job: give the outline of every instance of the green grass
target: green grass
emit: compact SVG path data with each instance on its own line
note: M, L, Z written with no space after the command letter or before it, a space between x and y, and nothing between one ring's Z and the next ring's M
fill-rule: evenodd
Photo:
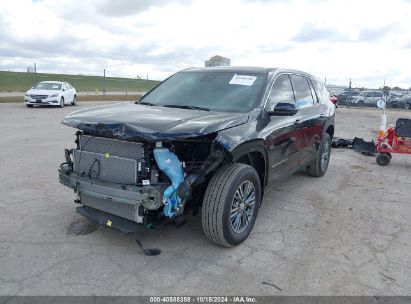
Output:
M42 81L61 81L68 82L80 92L89 91L97 91L102 92L104 83L103 77L99 76L73 75L37 73L37 80L33 73L0 71L0 91L25 92L36 83ZM126 80L127 82L127 87L128 91L140 92L147 91L156 85L158 81L151 80L124 78L106 77L105 82L106 91L117 92L126 92Z
M78 96L77 100L78 102L89 101L109 101L107 102L116 101L136 101L140 99L142 95L136 95L132 94L134 95L127 95L129 96L121 95L105 95L107 96L99 95L82 95ZM3 103L23 103L23 96L13 96L9 97L0 97L0 104Z

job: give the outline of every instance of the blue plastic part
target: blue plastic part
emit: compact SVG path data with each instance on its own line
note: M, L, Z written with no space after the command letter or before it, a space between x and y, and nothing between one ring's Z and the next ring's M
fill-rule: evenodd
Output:
M166 174L171 181L171 185L163 192L164 212L165 216L171 217L175 214L178 209L181 200L177 194L177 189L184 180L184 176L183 172L182 165L177 156L166 148L155 148L153 151L156 162L159 169Z

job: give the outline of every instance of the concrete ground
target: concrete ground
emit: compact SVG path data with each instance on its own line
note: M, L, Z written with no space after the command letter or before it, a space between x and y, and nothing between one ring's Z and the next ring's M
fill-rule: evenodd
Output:
M328 173L322 179L310 178L300 172L267 192L254 229L246 242L233 249L222 248L210 243L203 234L199 217L192 218L183 228L168 227L158 231L146 231L130 237L105 228L83 236L68 234L68 225L82 218L74 212L73 192L58 183L57 167L63 160L63 148L74 146L74 130L59 123L68 112L98 104L88 102L75 107L27 109L23 104L0 104L0 295L246 295L411 295L411 228L411 156L394 155L390 166L380 167L375 162L375 157L368 157L347 149L333 149ZM355 136L373 139L379 124L379 111L375 109L338 109L336 136L351 138ZM136 245L135 236L147 247L159 247L163 253L154 257L144 256ZM389 120L393 121L399 117L411 117L411 112L389 111Z

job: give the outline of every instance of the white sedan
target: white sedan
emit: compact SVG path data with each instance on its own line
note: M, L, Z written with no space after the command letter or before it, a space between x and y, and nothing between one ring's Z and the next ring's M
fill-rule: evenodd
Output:
M62 107L67 104L76 105L77 93L75 89L70 84L66 82L49 81L45 81L37 84L25 93L24 100L27 107L33 107L33 105L52 105Z

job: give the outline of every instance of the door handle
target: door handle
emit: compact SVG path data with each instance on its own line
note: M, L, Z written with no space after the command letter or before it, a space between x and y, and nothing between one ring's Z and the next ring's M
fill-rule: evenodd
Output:
M325 117L325 114L320 114L320 117L323 118Z
M302 121L300 119L296 119L294 123L294 124L298 124Z

